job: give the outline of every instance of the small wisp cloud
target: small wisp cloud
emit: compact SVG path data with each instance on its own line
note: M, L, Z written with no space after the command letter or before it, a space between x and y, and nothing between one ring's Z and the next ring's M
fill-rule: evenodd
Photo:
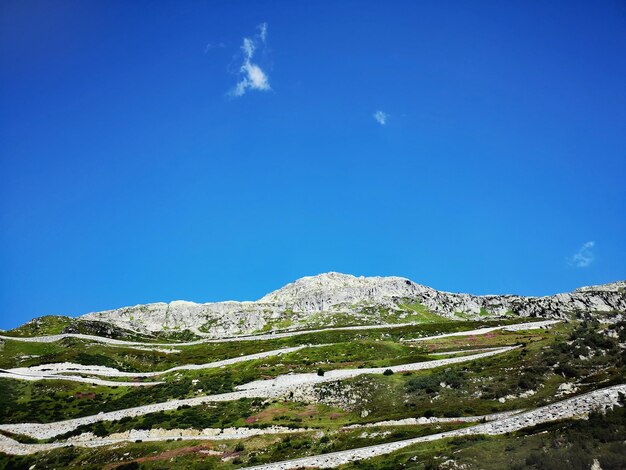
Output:
M595 245L595 241L588 241L582 245L576 253L568 259L570 265L578 268L582 268L587 267L594 261L595 257L593 251Z
M261 24L256 28L259 30L259 37L264 44L266 42L267 34L267 23L265 22Z
M262 23L257 27L258 33L251 38L245 37L242 44L241 49L243 56L243 61L237 73L240 77L240 79L230 93L232 95L237 97L242 96L249 90L253 90L266 91L271 90L268 77L265 71L257 64L253 62L253 58L256 51L259 47L265 47L268 31L267 23Z
M377 110L373 115L374 119L381 125L385 126L388 118L388 114L380 110Z
M205 45L204 53L206 54L213 49L222 49L226 47L226 45L222 42L218 42L220 43L207 43L206 47Z

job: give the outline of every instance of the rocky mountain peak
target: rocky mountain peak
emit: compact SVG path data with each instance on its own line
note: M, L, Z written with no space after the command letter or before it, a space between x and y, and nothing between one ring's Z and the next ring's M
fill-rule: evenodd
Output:
M588 286L577 288L574 292L578 293L587 292L626 292L626 281L618 281L616 282L599 285Z
M328 306L348 303L371 302L378 302L395 297L409 297L432 289L414 283L408 279L400 277L373 277L357 276L333 272L311 276L303 277L261 298L258 302L265 303L294 305L304 310L310 309L311 304Z
M424 313L453 320L473 318L498 318L504 316L559 318L575 315L610 315L616 318L626 312L626 282L622 281L610 284L580 288L571 293L540 297L526 297L514 295L497 295L481 296L443 292L421 285L402 277L369 277L330 272L317 275L303 277L253 302L221 302L199 304L181 301L143 305L83 315L82 320L101 321L134 331L190 330L197 334L219 337L279 329L333 326L340 324L377 324L388 322L422 321Z

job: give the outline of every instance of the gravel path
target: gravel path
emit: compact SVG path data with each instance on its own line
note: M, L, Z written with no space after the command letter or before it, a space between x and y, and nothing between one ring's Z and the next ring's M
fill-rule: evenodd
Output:
M600 407L611 407L618 403L619 393L626 393L626 385L619 385L592 392L549 405L491 422L451 431L386 444L382 444L298 459L251 467L253 469L276 470L285 470L303 467L326 468L331 468L354 461L366 459L390 453L418 443L427 442L449 437L482 434L495 435L515 431L542 423L563 419L583 416Z
M478 416L454 417L432 417L428 418L424 417L416 418L408 418L397 420L391 420L362 424L357 424L346 426L343 429L352 429L376 427L387 426L403 426L420 425L442 423L473 422L478 422L482 420L486 422L499 420L522 412L524 410L514 410L510 411Z
M331 370L320 376L316 373L292 374L281 375L273 379L255 381L236 387L237 390L242 390L287 389L300 386L328 382L350 378L365 374L382 374L386 370L390 370L394 372L413 371L436 368L437 367L465 362L508 352L520 346L510 346L466 356L462 356L394 366L376 368L342 369Z
M134 442L138 440L145 442L154 442L165 441L174 439L187 440L238 440L260 435L287 434L306 432L319 432L319 429L295 428L280 426L271 426L267 428L229 428L181 429L171 429L167 430L158 428L147 430L132 430L119 433L115 433L105 437L98 437L89 432L68 439L65 443L87 447L96 447L124 442Z
M89 340L103 343L114 346L121 346L128 347L137 346L172 347L189 346L208 343L269 340L307 334L331 331L382 329L402 327L405 326L420 325L416 323L401 323L397 324L368 325L360 326L328 328L313 330L306 330L278 333L271 333L212 339L204 339L187 342L171 343L159 343L141 342L120 340L92 335L78 334L71 333L45 336L31 337L17 337L0 335L0 339L27 342L39 342L44 343L55 342L67 338L73 338Z
M265 358L274 356L278 356L311 347L331 346L333 344L324 344L322 345L305 345L274 350L231 358L204 364L193 364L177 366L161 371L143 372L139 373L135 372L124 372L114 368L104 366L84 365L73 363L56 363L20 368L8 369L4 372L30 376L39 376L44 373L53 376L65 373L87 374L100 376L113 377L138 378L143 377L153 377L183 370L199 370L217 368L242 362Z
M507 331L517 331L537 329L548 327L561 322L560 320L548 320L546 321L542 321L516 324L484 328L478 329L444 334L404 340L407 342L413 342L426 341L450 337L481 335L500 330Z
M469 349L463 350L443 351L427 353L426 355L431 356L446 356L464 354L473 353L481 351L485 351L498 349L498 347L480 347L476 348Z
M122 382L110 381L89 377L83 377L72 375L62 375L69 373L86 374L110 377L128 377L132 378L147 377L153 377L181 370L198 370L222 367L240 362L289 353L308 347L328 346L324 345L306 345L269 351L217 361L205 364L194 364L178 366L162 371L138 373L123 372L116 369L102 366L87 366L71 363L59 363L4 370L0 369L0 378L9 378L23 380L50 380L59 379L108 386L146 386L157 385L164 382ZM323 382L351 377L365 373L378 373L371 369L359 369L360 373L350 370L341 370L331 371L321 378L314 374L303 374L282 376L270 381L254 381L237 389L244 390L251 388L284 386L286 382L300 383ZM515 331L547 327L560 322L553 320L487 328L431 336L407 340L411 342L432 340L447 337L485 334L496 330ZM86 335L68 334L33 338L11 338L20 341L31 341L50 342L66 337L96 338L105 342L112 342L117 345L122 344L128 345L137 344L123 341ZM286 333L254 336L253 339L262 339L268 336L275 338L302 334L302 332ZM447 355L461 353L468 351L455 351L444 353L432 353ZM344 329L359 329L374 328L371 326L364 327L348 327ZM395 372L401 370L403 366L388 367ZM491 348L488 352L499 352L500 348ZM181 345L198 344L198 342L177 344ZM199 342L215 342L215 340L203 340ZM329 330L314 330L308 332L325 331ZM392 325L382 325L379 327L389 327ZM464 356L448 360L459 359Z
M54 363L24 368L0 369L0 378L10 378L24 380L37 380L60 379L99 385L143 386L156 385L163 382L146 382L136 383L108 381L95 378L62 374L85 374L110 377L138 378L143 377L153 377L181 370L198 370L216 368L241 362L294 352L307 347L315 347L328 346L329 344L320 345L306 345L269 351L202 364L191 364L178 366L162 371L158 371L138 373L124 372L113 368L102 366L88 366L71 363ZM411 342L433 340L441 338L458 336L479 335L499 330L514 331L530 329L544 328L560 322L556 320L550 320L487 328L430 336L415 339L405 340ZM0 337L20 341L45 342L51 342L59 340L65 337L79 337L85 339L91 339L109 344L130 346L143 343L135 343L88 335L76 334L58 335L26 338ZM288 333L261 335L239 339L254 340L292 336L306 332L294 332ZM392 327L401 325L381 325L376 327L372 326L351 327L309 331L307 333L334 330L348 330ZM330 379L345 378L353 375L344 375L338 371L333 371L326 376ZM220 341L218 340L201 340L187 343L174 343L178 346ZM443 354L447 355L464 353L472 351L454 351L452 352L431 353L435 355ZM232 337L223 341L235 341ZM490 348L492 352L499 348ZM169 344L164 346L174 346ZM488 349L479 349L483 351Z
M0 335L0 339L27 342L39 342L44 343L55 342L67 338L75 338L89 340L115 346L131 347L136 346L173 347L188 346L209 343L234 342L241 341L254 341L283 338L306 334L334 331L346 331L394 328L419 325L418 323L401 323L397 324L387 324L329 328L313 330L306 330L278 333L272 333L213 339L204 339L187 342L173 343L160 343L138 342L120 340L92 335L78 334L64 334L34 337L17 337ZM558 320L548 321L532 322L514 325L510 325L439 335L407 341L422 341L426 339L481 334L501 329L512 331L526 329L541 328L559 322Z
M584 418L590 412L599 408L614 407L618 402L620 393L626 393L626 383L594 391L529 411L523 412L507 412L484 416L488 422L461 429L400 441L285 461L253 467L251 469L285 470L303 467L332 468L350 462L387 454L418 443L427 442L450 437L485 434L490 435L504 434L547 422L571 418ZM91 440L89 435L80 436L64 442L48 444L23 444L0 434L0 452L11 455L25 455L70 445L92 447L130 441L138 439L155 441L171 439L171 435L158 436L156 430L150 431L130 431L127 436ZM254 433L262 434L283 432L282 428L278 429L260 430L245 428L225 429L221 438L241 439L250 436ZM190 430L171 430L170 433L178 433L184 440L217 440L215 433L220 431L216 429L199 431L197 436L182 436ZM343 429L352 429L358 427L367 427L409 424L428 424L419 422L415 423L404 420L398 420L349 426ZM484 417L469 417L465 418L448 418L455 421L466 421L480 419ZM308 429L294 429L289 432L300 432L313 431ZM440 423L443 418L428 418Z
M89 377L81 377L72 375L50 374L37 373L25 374L13 372L9 370L0 369L0 378L12 379L29 381L48 380L62 380L85 383L96 385L111 386L137 387L158 385L165 383L161 381L145 382L113 381Z
M343 379L364 374L383 374L385 370L390 369L397 372L429 369L452 364L466 362L511 351L515 347L505 347L497 350L466 356L435 360L389 367L361 369L342 369L330 371L321 377L316 374L302 374L284 375L271 380L256 381L237 387L238 391L214 395L174 400L104 413L52 423L38 423L4 424L0 425L0 430L18 434L22 434L39 439L48 439L71 431L80 426L102 421L111 421L129 417L139 416L155 412L173 410L183 405L196 406L212 402L229 401L237 400L241 398L265 398L283 395L291 389L300 387L305 384L313 384Z
M158 428L147 430L133 430L117 433L104 437L98 437L91 433L85 433L70 438L63 442L48 444L22 445L12 440L0 435L0 452L24 455L50 449L50 446L59 447L71 445L91 448L139 440L146 442L156 442L174 439L197 441L202 440L229 440L244 439L258 435L275 434L289 434L306 432L319 433L321 429L313 428L292 428L281 426L271 426L267 428L224 428L186 429L171 429L167 430ZM341 429L347 430L385 426L424 425L440 423L461 422L477 422L482 420L491 421L504 418L520 411L509 412L480 416L445 418L432 417L428 418L411 418L345 426Z

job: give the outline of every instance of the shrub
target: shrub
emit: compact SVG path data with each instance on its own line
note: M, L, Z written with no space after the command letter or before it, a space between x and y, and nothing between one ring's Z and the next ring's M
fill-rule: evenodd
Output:
M132 470L139 469L140 467L139 463L135 461L131 462L130 462L122 464L116 467L117 469L122 470Z
M103 437L108 435L107 429L106 428L102 422L98 422L94 424L93 429L93 434L100 437Z
M570 378L576 378L580 375L577 369L571 365L566 363L564 364L560 364L555 370L556 373L559 373L564 375L565 377Z
M429 394L435 394L440 388L442 383L444 383L452 388L459 388L462 383L462 374L453 370L445 370L447 371L433 373L429 375L419 376L408 380L406 384L406 388L409 393L413 393L423 391Z
M393 374L394 372L390 369L386 369L383 373L384 376L388 376Z
M424 391L427 393L435 393L439 388L439 382L436 376L432 375L427 376L423 376L414 378L409 380L406 384L407 391L411 393L414 392Z
M324 376L325 372L322 368L319 368L317 371L317 375L320 376Z

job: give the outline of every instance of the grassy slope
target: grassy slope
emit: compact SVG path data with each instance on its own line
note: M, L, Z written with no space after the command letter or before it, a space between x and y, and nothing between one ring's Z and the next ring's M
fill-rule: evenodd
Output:
M262 376L268 377L288 371L314 370L324 363L335 367L352 367L409 362L423 357L424 351L445 351L523 343L523 348L503 355L430 371L384 376L363 376L333 385L320 386L320 395L331 395L344 387L358 392L356 403L339 408L331 403L312 405L287 401L240 400L236 402L179 410L82 428L103 434L128 429L160 427L169 428L283 425L316 428L321 432L300 436L264 436L245 440L242 450L236 450L236 442L196 443L184 442L128 444L118 449L67 449L27 458L0 458L0 464L31 464L38 460L49 466L98 468L108 462L166 455L161 459L141 461L145 468L166 468L171 464L207 468L228 468L313 454L410 437L435 430L414 427L393 429L383 436L362 437L363 431L339 432L341 425L407 417L472 415L535 406L557 400L555 393L558 385L566 381L577 382L581 392L625 381L626 360L615 339L601 332L601 324L579 329L573 324L525 332L499 332L473 337L454 337L408 345L399 343L398 339L484 326L489 322L447 323L379 331L357 332L328 332L257 343L239 343L246 353L306 343L340 343L216 370L186 373L170 377L167 386L136 390L54 382L27 383L8 381L1 383L0 407L5 420L27 421L26 416L44 421L161 400L165 394L188 396L198 387L216 391ZM453 456L470 465L484 464L479 455L493 456L494 465L468 468L511 468L525 461L538 451L558 460L569 444L557 428L548 430L564 443L561 447L549 448L542 439L528 436L442 441L363 463L368 468L436 468L442 462L435 456ZM229 354L221 345L203 345L181 349L186 358L199 358L205 355ZM598 440L591 454L614 455L618 443ZM193 449L197 444L222 451L233 458L225 462ZM100 353L109 358L116 349L104 347ZM502 458L507 452L513 459L504 466ZM180 362L180 356L168 355L165 360ZM76 398L76 393L92 392L96 395ZM626 339L626 329L618 332L622 341ZM522 396L528 390L537 391L532 396ZM577 429L580 440L586 430ZM8 340L4 350L12 353ZM191 379L201 380L192 388ZM115 358L128 364L130 359ZM501 403L498 399L514 395Z
M82 364L96 364L115 367L127 371L145 371L162 370L181 364L200 364L255 353L299 345L340 343L357 340L382 340L393 341L472 329L479 327L513 323L515 321L488 321L480 322L457 321L451 322L422 324L393 328L352 331L330 331L315 333L306 333L292 337L258 341L248 341L217 343L206 343L189 346L179 346L175 348L179 353L169 354L156 351L144 351L127 347L115 347L95 342L72 338L52 343L34 343L6 340L3 348L0 352L0 368L23 367L47 363L89 361ZM33 355L40 357L29 357Z
M588 421L566 421L538 426L502 436L478 436L466 438L455 438L415 445L389 455L341 466L341 470L374 470L459 468L493 470L505 469L570 470L588 470L596 459L603 470L617 470L626 468L626 408L619 407L603 415L594 413ZM452 460L457 467L451 465Z
M3 333L2 335L22 337L48 335L53 335L62 333L64 329L72 324L72 320L70 317L49 315L47 316L40 317L18 327Z
M327 369L370 367L380 367L436 359L425 355L422 343L398 343L390 340L399 336L425 334L414 327L404 327L393 333L381 332L327 332L308 335L320 341L329 340L324 336L330 336L336 340L351 337L352 341L346 341L328 346L306 349L284 355L240 363L222 368L197 371L181 371L165 375L166 384L152 387L137 388L94 386L86 384L63 381L22 382L9 379L0 379L6 393L0 396L0 422L49 422L61 419L90 415L102 411L109 411L178 398L186 398L202 394L219 393L233 391L235 386L262 378L269 378L292 372L315 372L319 367ZM79 340L64 340L65 344L47 343L23 343L7 341L4 353L8 355L16 355L14 348L26 348L29 353L54 350L54 358L50 361L50 354L44 354L38 359L42 362L59 362L68 361L89 364L98 363L114 367L130 363L137 364L141 359L160 360L159 354L133 351L127 352L123 349L94 344L90 346ZM175 354L162 354L163 360L173 361L172 356L182 363L191 358L207 360L197 354L204 349L223 345L206 344L183 349L192 351ZM517 334L507 334L502 336L496 335L498 345L518 343L525 336ZM253 347L256 352L260 345L249 342L242 342L242 346ZM290 343L300 337L293 337L274 341ZM79 342L81 347L68 347L68 343ZM356 336L370 339L354 340ZM276 348L275 343L269 349Z

